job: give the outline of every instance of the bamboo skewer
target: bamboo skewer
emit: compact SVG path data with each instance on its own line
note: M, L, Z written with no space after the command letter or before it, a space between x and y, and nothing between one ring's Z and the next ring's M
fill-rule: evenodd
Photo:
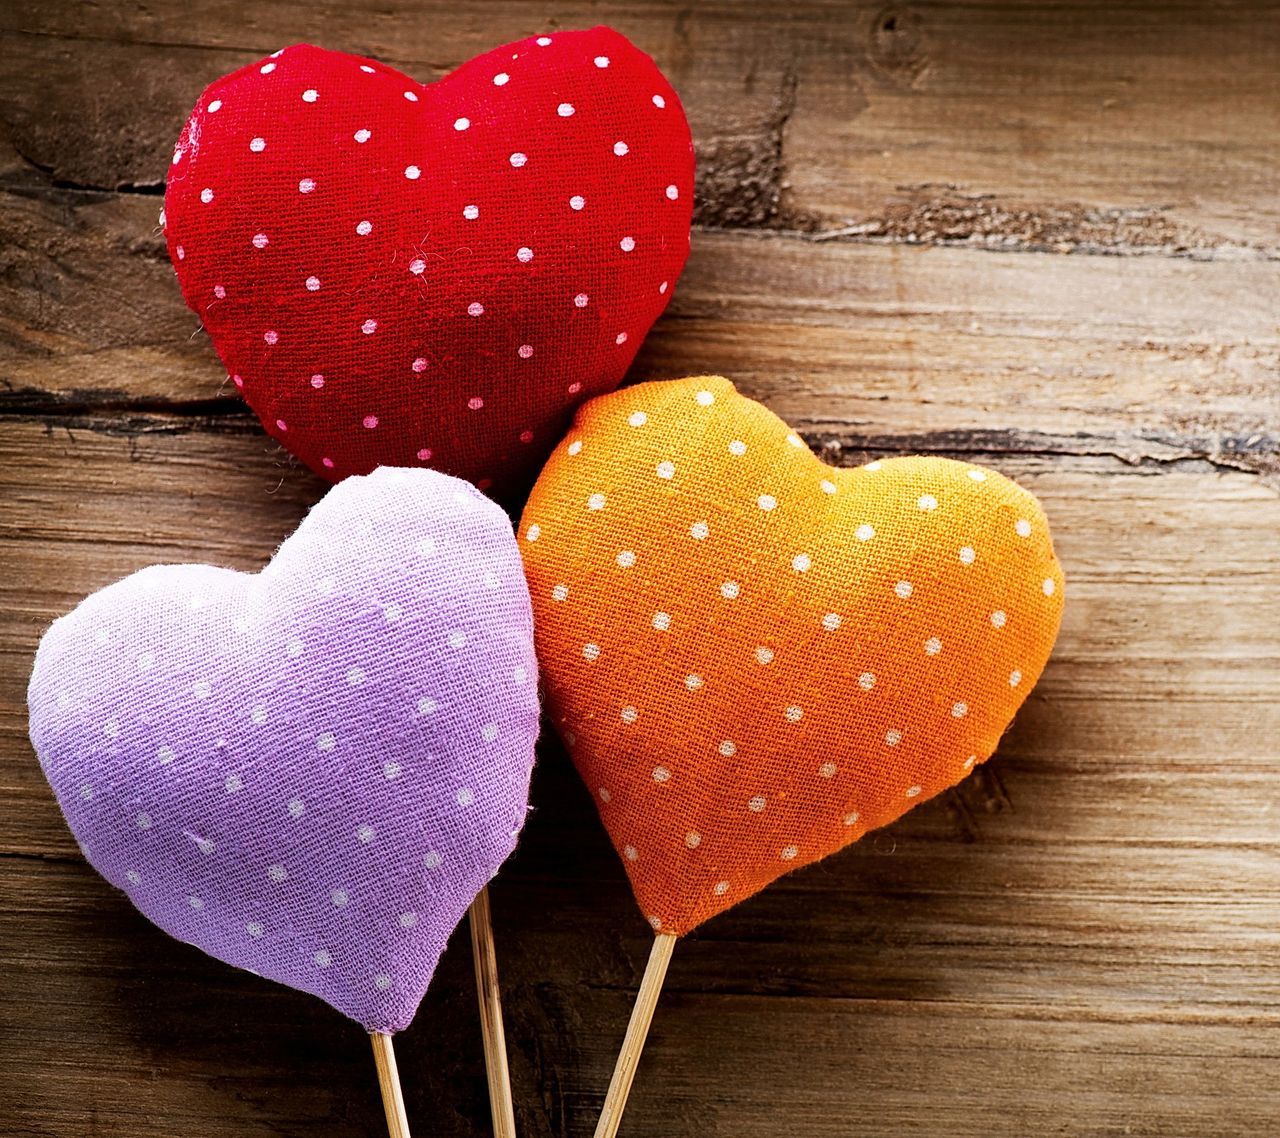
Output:
M498 978L495 947L488 894L486 888L480 890L469 909L469 920L474 962L494 1138L515 1138L516 1132Z
M594 1138L613 1138L617 1133L625 1106L677 938L670 934L657 934L653 944L607 1093L604 1105L594 1133Z
M410 1134L391 1036L384 1033L374 1032L370 1034L378 1077L390 1138L410 1138Z

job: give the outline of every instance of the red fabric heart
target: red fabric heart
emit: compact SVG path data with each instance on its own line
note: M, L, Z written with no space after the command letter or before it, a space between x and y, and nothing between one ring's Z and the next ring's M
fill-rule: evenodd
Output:
M427 87L378 62L304 45L290 47L213 83L202 95L175 147L165 199L166 236L186 302L199 314L232 378L272 436L323 477L335 480L382 465L430 465L489 487L510 488L529 482L579 402L617 387L650 326L665 307L688 254L694 164L688 125L678 98L653 62L614 30L603 28L535 37L495 49Z

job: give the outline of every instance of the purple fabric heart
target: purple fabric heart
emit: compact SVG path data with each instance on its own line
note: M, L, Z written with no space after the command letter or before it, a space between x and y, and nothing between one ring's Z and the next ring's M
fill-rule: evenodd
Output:
M370 1030L393 1032L409 1024L450 934L475 896L509 854L525 817L538 714L530 603L509 519L469 484L429 470L381 469L331 489L258 575L201 565L149 567L88 597L47 631L38 650L29 690L30 734L44 771L87 859L156 925L220 959L319 996Z

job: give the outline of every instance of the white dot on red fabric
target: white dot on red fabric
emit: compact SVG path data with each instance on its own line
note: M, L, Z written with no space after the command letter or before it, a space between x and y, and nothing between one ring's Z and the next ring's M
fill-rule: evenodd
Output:
M663 96L659 94L655 94L652 98L652 101L655 107L662 109L666 106L665 100Z
M619 246L622 251L627 252L633 251L636 243L634 237L630 236L625 236L619 241Z
M475 220L479 215L479 207L473 204L470 204L465 206L462 212L464 217L468 220Z
M372 334L377 330L378 325L376 319L366 319L361 326L361 332L367 335Z
M484 314L485 310L483 304L477 302L473 302L467 306L467 314L473 317L478 317Z
M528 247L522 247L517 250L516 254L517 260L523 263L529 263L533 258L534 254L532 249Z
M379 423L379 420L377 416L371 414L364 417L362 421L363 426L368 429L373 429L377 427Z
M276 66L274 63L266 63L259 69L261 74L266 75L271 73L275 70Z
M220 299L225 299L226 295L227 295L225 287L221 285L215 285L213 291L215 298Z
M629 148L626 142L620 140L615 142L613 149L614 154L619 157L624 156L629 153Z
M279 337L278 332L273 330L269 330L263 333L263 340L269 345L274 345L278 343Z
M303 101L310 103L316 102L318 98L318 92L314 89L307 89L302 94Z
M261 249L266 247L269 243L269 237L264 233L258 233L253 236L252 243L255 248Z
M426 462L430 460L432 456L432 451L428 448L423 448L417 451L417 458L421 461Z
M493 78L493 84L500 87L506 85L509 81L510 77L508 73L503 72L496 74Z
M557 108L557 114L561 117L570 117L575 114L575 109L573 105L567 102L559 104Z
M579 293L574 298L574 305L579 308L586 307L589 301L588 295L584 293Z
M324 375L320 374L315 374L311 376L310 381L312 387L318 389L323 388L325 383Z
M534 353L533 345L524 344L517 349L518 356L523 359L529 359Z
M666 186L665 195L671 201L677 200L679 193L677 186L673 184Z
M249 149L255 153L260 153L266 148L266 141L261 137L254 137L249 144Z
M543 36L536 39L536 44L542 47L549 46L552 41L550 37Z
M308 291L315 291L319 290L321 286L321 282L319 278L313 275L307 278L305 282L305 286Z
M597 68L606 69L610 64L610 59L606 56L598 56L594 58L594 63Z
M207 204L213 201L214 197L214 191L210 188L204 188L200 194L200 199L203 203Z
M361 220L356 226L356 232L362 236L366 236L372 232L373 227L371 222L367 220Z
M570 395L575 395L581 391L583 385L579 382L575 381L568 386L567 390Z
M219 99L215 99L208 105L207 110L211 113L215 113L222 108L222 101Z
M615 344L620 346L626 343L629 335L624 331L617 334L615 338Z
M456 131L465 131L470 127L471 123L469 119L465 117L459 117L454 122L453 126Z
M354 134L354 140L358 143L363 143L368 141L371 136L371 132L367 129L359 129Z
M425 261L420 258L416 258L410 262L408 267L410 272L416 275L420 275L425 271L426 265Z
M484 402L482 398L478 397L473 397L468 400L468 407L472 410L478 410L483 408Z
M412 91L404 91L404 97L407 101L414 102L418 102L418 96Z
M576 211L581 211L585 206L585 198L580 195L574 195L569 200L569 204L572 209Z
M527 162L527 155L521 152L515 152L510 155L509 161L512 166L516 168L523 167Z
M424 358L420 357L414 359L411 365L411 369L416 373L421 373L425 371L428 365L428 361Z
M411 180L417 180L421 175L421 171L419 167L411 164L405 168L404 173L405 178Z
M534 437L532 430L526 429L519 434L519 442L526 444L531 443Z

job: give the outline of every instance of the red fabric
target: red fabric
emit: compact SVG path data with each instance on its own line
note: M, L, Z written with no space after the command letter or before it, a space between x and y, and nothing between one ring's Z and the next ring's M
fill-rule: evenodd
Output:
M427 87L380 63L304 45L290 47L215 82L203 93L175 147L165 200L167 239L185 299L200 316L230 374L271 435L318 473L332 481L384 465L427 465L500 489L529 482L579 402L617 387L649 328L666 305L688 254L694 166L689 130L679 99L651 59L608 27L529 38L478 57Z

